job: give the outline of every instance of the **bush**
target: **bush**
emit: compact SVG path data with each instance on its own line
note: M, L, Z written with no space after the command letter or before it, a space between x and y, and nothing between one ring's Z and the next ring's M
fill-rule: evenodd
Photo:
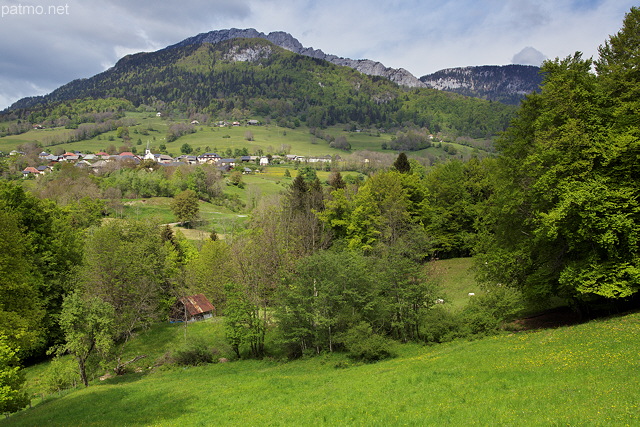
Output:
M336 339L343 344L348 352L349 358L367 362L373 362L388 358L392 356L390 348L391 344L390 340L385 337L373 332L371 325L366 322L361 322L354 326L341 336Z
M79 375L77 371L78 366L74 359L69 357L63 358L57 357L53 359L42 377L42 384L45 391L49 393L59 392L77 386L79 379Z
M462 320L467 334L474 335L485 335L496 333L506 321L512 320L515 316L523 310L524 304L521 293L511 288L497 285L486 291L485 294L473 297L467 306L461 312Z
M214 355L215 351L210 350L203 342L196 342L175 351L172 358L174 363L181 366L196 366L211 363L214 361Z
M451 312L443 307L435 307L425 313L420 329L420 333L426 343L441 343L450 341L463 335L462 320L460 315Z
M420 334L426 343L441 343L450 341L457 338L470 338L498 333L506 323L516 317L524 307L522 296L518 291L497 285L484 294L473 297L465 307L460 312L452 312L444 307L438 306L426 312L420 326Z

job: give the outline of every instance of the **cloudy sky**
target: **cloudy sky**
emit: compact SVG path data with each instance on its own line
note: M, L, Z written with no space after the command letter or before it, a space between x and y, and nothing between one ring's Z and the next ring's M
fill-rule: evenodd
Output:
M0 0L0 111L21 97L44 94L73 79L89 77L110 67L124 54L156 50L202 32L231 28L254 28L260 32L287 31L304 45L343 57L377 60L390 67L406 69L418 77L444 68L473 65L538 64L545 58L564 57L580 50L586 57L597 56L597 47L619 30L624 16L637 1L623 0L238 0Z

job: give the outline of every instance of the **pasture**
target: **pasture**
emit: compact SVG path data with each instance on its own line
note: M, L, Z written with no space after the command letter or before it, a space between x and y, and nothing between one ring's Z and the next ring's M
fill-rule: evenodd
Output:
M640 314L635 313L569 327L507 334L474 341L459 341L427 347L414 344L396 345L396 358L372 364L355 364L338 353L288 362L274 359L237 361L190 368L172 367L149 369L150 359L143 371L104 381L94 381L90 387L48 397L43 402L0 422L9 426L151 425L158 426L187 425L446 425L637 425L640 421L639 376ZM158 354L164 350L161 343L178 343L185 338L182 325L158 325L147 337L141 336L131 343ZM188 327L187 334L207 338L212 345L220 340L220 322L213 320Z
M293 129L281 127L274 124L262 124L258 126L245 125L220 127L212 125L200 124L194 126L196 132L185 135L172 142L167 142L166 137L169 127L174 123L189 123L188 119L178 118L156 117L155 113L127 112L126 117L135 123L129 127L130 142L138 154L143 154L148 143L154 153L159 152L160 145L164 145L168 154L174 157L181 155L181 147L187 142L196 153L216 152L224 157L228 149L232 152L246 148L250 154L261 152L265 154L288 153L303 156L313 156L336 155L344 157L351 153L330 147L328 142L311 134L309 127L301 126ZM69 134L71 130L60 128L51 129L35 129L19 135L12 135L0 138L0 151L7 153L22 144L36 142L43 146L43 150L51 152L77 151L89 153L107 150L109 146L114 146L119 152L124 143L115 130L103 133L91 139L56 145L49 145L53 139ZM344 130L344 126L333 126L323 130L325 134L335 137L344 136L351 145L351 152L366 150L396 154L393 150L382 151L382 144L390 141L394 134L370 130L358 132ZM413 153L417 157L436 159L444 159L452 157L442 149L435 146ZM456 156L466 158L479 152L466 145L452 143L457 152Z

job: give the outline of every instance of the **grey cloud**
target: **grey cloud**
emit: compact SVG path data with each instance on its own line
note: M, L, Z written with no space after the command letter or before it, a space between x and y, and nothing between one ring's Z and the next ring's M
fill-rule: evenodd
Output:
M18 15L2 17L0 24L0 39L5 40L0 46L0 110L23 96L44 94L74 79L93 76L113 64L125 53L155 50L203 31L208 31L230 19L242 19L252 13L248 0L231 1L225 0L208 1L202 0L189 0L180 2L147 0L134 1L118 0L105 1L89 0L78 2L72 0L68 2L67 14L52 16L36 16Z

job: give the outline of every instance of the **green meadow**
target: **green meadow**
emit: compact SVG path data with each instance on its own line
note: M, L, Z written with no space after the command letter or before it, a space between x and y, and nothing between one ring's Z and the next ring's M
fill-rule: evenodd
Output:
M190 228L178 227L183 234L190 240L202 240L208 236L211 230L215 230L221 237L241 227L248 220L251 209L259 204L261 200L270 198L288 191L290 185L297 172L291 165L284 166L268 166L263 173L250 174L242 176L243 188L228 184L223 187L225 195L236 198L241 204L240 208L232 210L230 207L203 201L199 201L200 215L200 220ZM122 209L113 215L119 217L139 220L148 219L164 224L176 223L176 219L171 210L171 198L163 197L155 197L151 198L131 199L122 199ZM330 172L324 171L316 171L318 177L323 183L328 179ZM356 177L360 174L356 172L344 172L343 177ZM284 176L289 169L290 177Z
M181 146L186 143L199 152L217 152L223 156L226 151L246 148L251 155L261 149L264 154L283 152L304 156L313 156L336 155L344 157L351 153L329 147L329 143L312 135L308 127L302 126L293 129L281 127L274 124L248 125L220 127L202 124L195 125L195 133L185 135L172 142L166 142L167 131L172 123L190 123L187 119L171 119L163 117L156 117L154 113L126 112L126 118L134 120L135 124L129 127L131 142L139 154L143 154L148 143L154 153L159 152L159 145L164 144L168 153L173 156L181 155ZM33 130L19 135L13 135L0 138L0 151L7 153L24 143L37 142L43 145L43 149L47 151L63 150L68 151L95 152L104 151L112 144L118 149L124 144L115 131L109 131L91 139L70 143L48 146L46 142L53 138L68 134L70 130L62 128ZM372 130L366 130L361 132L345 131L343 126L334 126L322 131L335 137L344 136L351 145L351 152L364 150L383 152L382 144L390 141L393 135ZM451 157L442 149L435 146L413 153L418 157L446 158ZM450 143L457 151L459 156L467 157L478 151L465 145ZM393 151L385 151L394 155Z
M411 425L483 425L524 426L571 425L577 426L632 425L640 424L640 360L637 350L640 346L640 314L636 313L557 329L513 333L471 341L461 341L431 346L395 345L396 358L372 364L355 364L338 353L288 362L276 359L235 361L196 367L158 367L151 369L153 358L185 340L203 339L213 346L222 343L221 322L217 318L189 326L165 324L156 326L130 343L132 352L148 352L152 356L139 362L142 371L102 381L94 380L90 387L51 396L0 423L13 426L210 425ZM229 349L217 348L223 356Z

